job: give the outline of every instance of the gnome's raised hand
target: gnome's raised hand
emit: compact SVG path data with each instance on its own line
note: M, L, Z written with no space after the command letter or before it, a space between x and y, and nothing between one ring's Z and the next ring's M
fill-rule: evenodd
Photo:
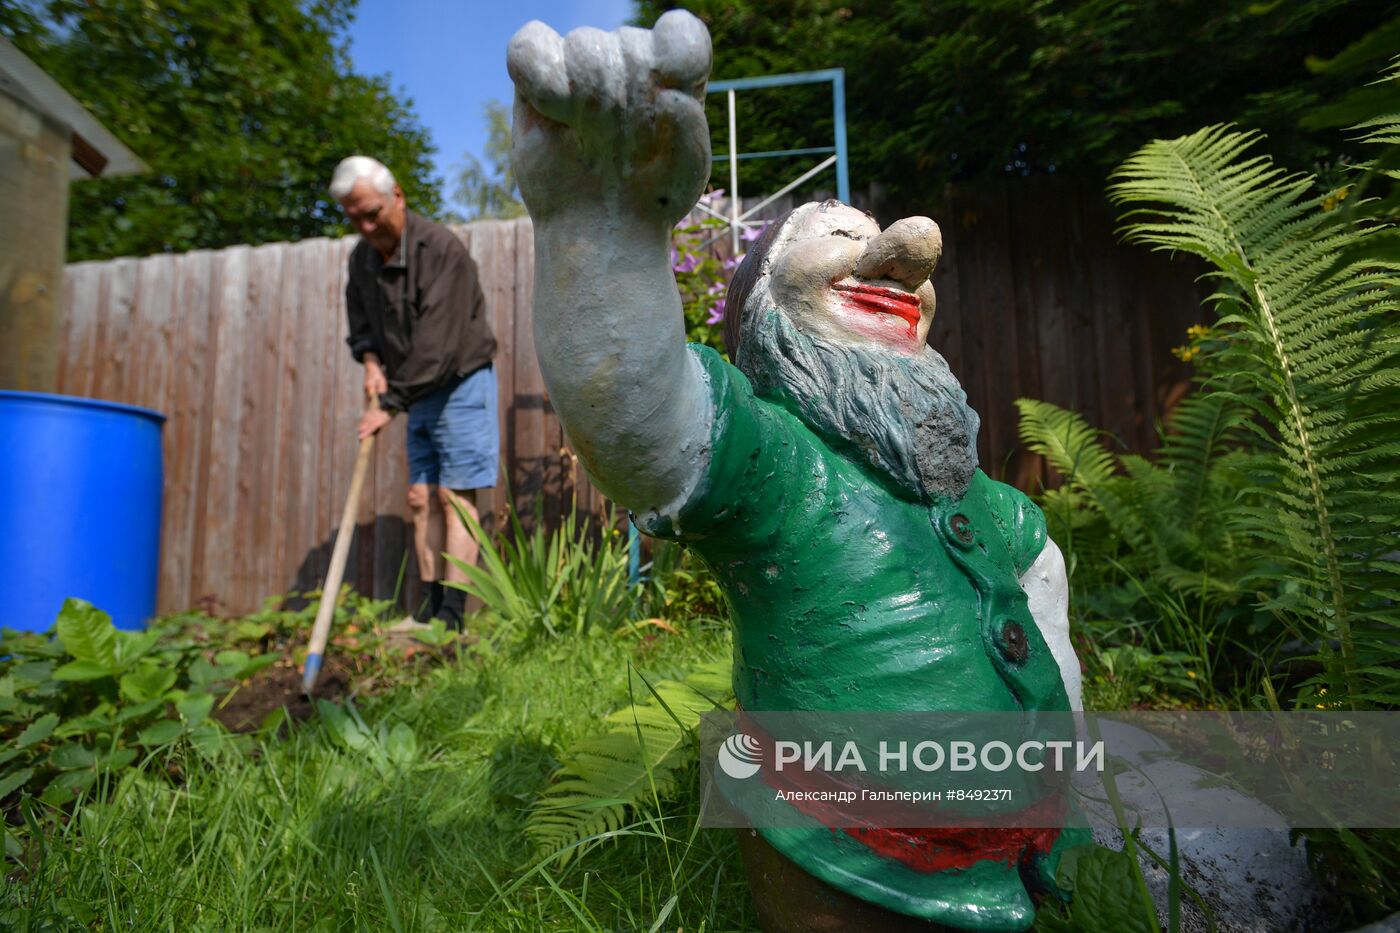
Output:
M526 24L508 44L508 69L516 84L512 161L535 228L535 348L552 403L595 484L614 501L640 512L682 501L703 473L713 408L703 376L685 346L684 318L670 261L671 227L693 207L709 176L709 135L701 102L711 61L708 31L694 16L677 10L663 15L652 31L626 27L613 33L583 27L563 38L539 21Z
M537 20L518 30L508 46L508 70L516 85L512 158L524 200L537 224L557 215L578 211L588 214L620 210L630 222L668 229L691 209L708 179L711 154L702 101L711 62L710 36L701 22L682 10L664 14L652 30L625 27L613 33L582 27L563 37Z

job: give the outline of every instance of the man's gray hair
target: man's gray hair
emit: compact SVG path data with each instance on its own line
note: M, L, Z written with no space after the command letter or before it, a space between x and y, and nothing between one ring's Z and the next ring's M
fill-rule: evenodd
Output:
M385 165L375 159L361 155L354 155L342 160L334 171L330 185L330 194L337 200L342 200L349 196L357 181L363 179L368 181L377 191L386 196L392 195L396 183L392 174Z

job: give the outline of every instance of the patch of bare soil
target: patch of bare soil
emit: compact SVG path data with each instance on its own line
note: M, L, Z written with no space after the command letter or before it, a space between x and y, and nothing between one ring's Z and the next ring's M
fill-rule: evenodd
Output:
M382 634L382 644L396 660L386 666L384 657L363 650L358 634L353 630L333 639L314 689L314 698L338 701L349 696L365 696L377 694L402 683L404 673L435 665L470 654L477 638L468 634L438 647L415 640L411 632L388 631ZM259 729L270 714L279 709L286 709L289 719L297 721L310 718L315 710L314 700L302 692L302 670L288 657L260 671L218 703L211 715L233 732L250 732Z
M291 720L305 720L314 713L314 703L302 691L302 675L296 666L287 661L264 669L242 684L214 709L212 716L230 730L236 732L251 732L261 727L269 715L279 708L285 709ZM318 677L314 692L317 698L338 700L350 693L351 673L332 656Z

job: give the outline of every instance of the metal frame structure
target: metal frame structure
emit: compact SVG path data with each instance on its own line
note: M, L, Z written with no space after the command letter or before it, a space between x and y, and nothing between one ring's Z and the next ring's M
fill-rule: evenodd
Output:
M729 141L728 154L713 156L712 162L730 162L730 212L727 217L701 203L695 205L699 210L725 222L729 230L733 255L740 253L740 234L745 227L754 226L747 218L835 164L838 199L849 203L849 185L845 115L844 68L711 82L707 93L725 93L727 97ZM830 146L738 153L736 102L736 91L817 83L831 82L835 145ZM825 159L741 214L738 184L738 160L746 159L790 157L827 154ZM634 586L642 581L639 532L628 518L629 582ZM718 236L704 244L714 243Z
M714 155L713 162L728 161L730 170L730 211L727 217L701 204L697 206L703 211L726 222L729 228L732 250L738 254L742 229L755 225L747 219L766 206L833 165L836 169L837 198L849 203L849 185L845 115L844 68L711 82L707 93L725 93L727 97L729 142L727 155ZM834 145L828 146L744 153L738 152L736 101L736 91L825 82L832 83ZM738 162L742 159L789 157L828 154L826 158L780 189L741 213L738 182Z

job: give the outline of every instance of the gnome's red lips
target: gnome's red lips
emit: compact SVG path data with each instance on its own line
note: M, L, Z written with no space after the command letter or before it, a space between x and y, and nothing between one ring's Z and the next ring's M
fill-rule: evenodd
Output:
M837 282L832 285L833 289L843 293L843 303L867 312L891 314L901 318L909 324L912 332L918 325L921 318L919 298L916 294L898 289L866 284L856 284L845 282Z

